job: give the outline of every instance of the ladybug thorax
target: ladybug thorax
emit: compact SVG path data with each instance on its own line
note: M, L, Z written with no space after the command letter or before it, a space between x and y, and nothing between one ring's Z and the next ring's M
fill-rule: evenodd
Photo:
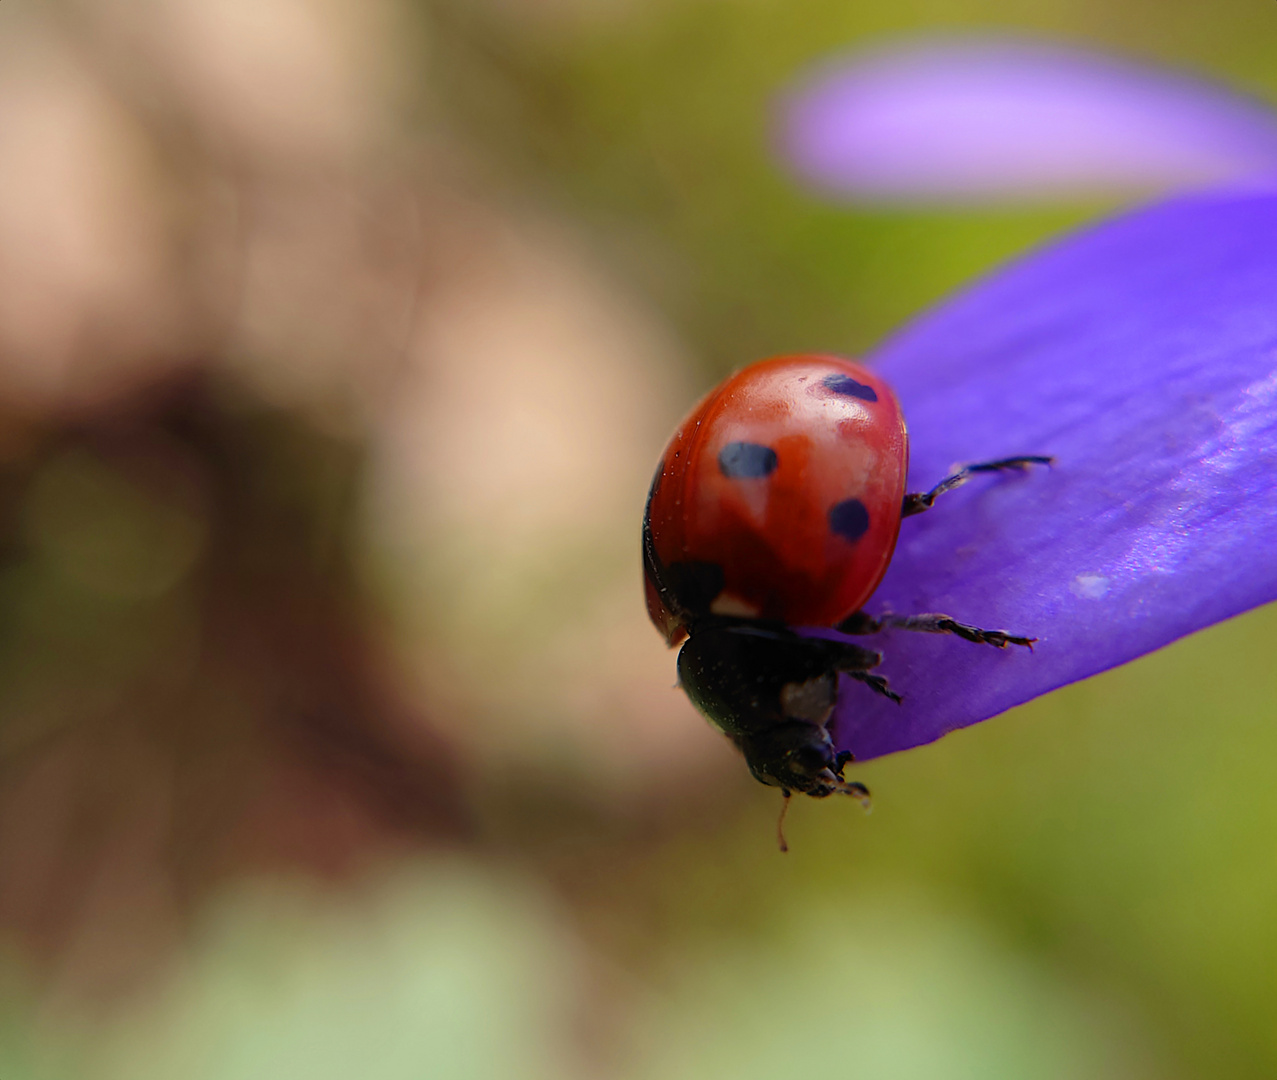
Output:
M857 364L830 356L793 356L764 361L737 373L704 399L682 423L667 448L649 500L647 524L656 567L649 566L649 608L658 626L674 641L687 616L730 615L781 621L791 625L832 625L860 607L878 585L890 560L898 533L907 467L907 438L900 409L888 385ZM682 612L669 612L651 575L656 572Z

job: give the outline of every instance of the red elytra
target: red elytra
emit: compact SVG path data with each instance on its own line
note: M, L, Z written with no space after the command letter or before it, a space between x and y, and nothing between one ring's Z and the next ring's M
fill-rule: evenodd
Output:
M652 547L668 578L678 579L680 570L695 569L705 584L676 590L684 613L670 612L648 568L646 590L649 615L672 646L687 636L686 615L726 615L777 621L790 626L832 626L859 609L877 588L891 560L900 527L908 463L907 433L901 409L889 385L862 366L833 355L788 355L765 360L742 369L714 388L683 421L665 450L646 511Z

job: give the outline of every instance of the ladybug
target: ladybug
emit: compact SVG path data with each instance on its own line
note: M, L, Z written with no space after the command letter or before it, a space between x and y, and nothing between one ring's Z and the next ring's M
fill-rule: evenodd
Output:
M898 702L902 700L874 670L882 654L848 641L801 635L795 627L827 627L848 635L869 635L888 627L955 635L983 645L1032 647L1034 638L969 626L943 614L874 618L861 609L885 576L903 518L930 509L937 497L978 474L1052 463L1048 456L1013 457L962 467L925 493L907 493L908 436L900 406L887 382L853 361L830 355L788 355L761 361L738 371L709 392L680 425L662 456L647 499L642 538L647 606L651 618L671 647L682 644L677 663L680 684L696 707L735 742L756 780L781 788L787 802L795 790L817 798L843 792L867 802L867 789L842 777L851 752L835 750L826 726L833 712L841 673Z

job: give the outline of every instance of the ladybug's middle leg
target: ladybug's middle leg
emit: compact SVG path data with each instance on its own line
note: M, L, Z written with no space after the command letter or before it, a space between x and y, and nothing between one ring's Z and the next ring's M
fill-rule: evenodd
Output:
M988 644L1000 648L1015 645L1031 648L1036 638L1013 635L1003 630L987 630L963 623L945 614L939 613L929 613L913 616L887 615L876 619L862 611L854 613L834 628L845 634L863 635L874 634L888 628L930 633L953 634L975 643Z
M860 610L853 613L835 625L834 629L841 633L851 635L870 635L878 633L884 628L881 621Z
M929 510L939 496L964 484L973 476L980 473L1015 470L1022 471L1034 464L1051 465L1055 459L1048 456L1021 456L974 464L965 466L944 479L929 491L922 493L910 493L905 495L902 508L902 517L907 517Z
M881 620L882 626L929 633L953 634L972 642L992 645L999 648L1004 648L1011 644L1031 648L1036 638L1013 635L1003 630L987 630L959 622L947 615L936 612L913 616L886 616Z

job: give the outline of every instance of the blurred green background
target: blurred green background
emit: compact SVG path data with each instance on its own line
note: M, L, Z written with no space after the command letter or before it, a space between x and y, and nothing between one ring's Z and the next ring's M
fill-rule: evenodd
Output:
M898 36L1007 31L1096 46L1190 68L1277 103L1277 8L1250 3L806 0L141 0L11 3L0 11L0 883L0 1076L5 1080L777 1077L791 1073L930 1079L1277 1076L1277 798L1266 751L1277 750L1277 614L1267 608L922 749L858 768L877 800L869 819L848 801L794 805L786 857L775 852L777 802L673 689L673 660L644 618L636 537L648 476L668 432L695 395L737 364L781 350L861 351L953 287L1116 203L916 210L831 206L799 190L768 155L775 95L809 63Z

